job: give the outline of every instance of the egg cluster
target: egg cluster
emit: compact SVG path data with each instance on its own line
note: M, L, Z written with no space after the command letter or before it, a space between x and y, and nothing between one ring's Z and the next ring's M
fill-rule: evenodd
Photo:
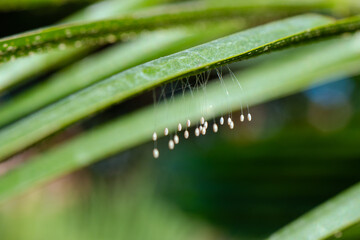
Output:
M196 80L195 84L192 86L189 82L189 78L187 78L184 85L183 80L180 80L181 84L182 93L183 97L185 92L187 88L193 97L193 92L202 90L204 93L204 97L206 98L206 87L208 81L210 77L210 70L202 74L195 76ZM169 128L165 127L163 134L165 136L170 136L168 144L169 149L173 150L180 140L178 134L183 131L184 137L187 140L190 136L189 128L192 126L189 118L184 125L182 123L178 123L176 130L174 135L170 134ZM203 117L201 117L199 123L196 124L194 131L194 134L197 138L201 135L206 135L209 127L209 122ZM218 77L222 86L227 97L229 97L229 92L224 81L222 73L222 68L218 69L215 69L217 77ZM225 119L222 115L217 123L214 118L212 126L212 131L216 134L219 130L219 125L225 125ZM153 158L159 158L159 151L157 147L158 134L155 131L152 136L152 140L154 141ZM227 116L226 122L230 129L234 129L235 125L232 116L232 112ZM226 64L226 67L230 74L231 78L238 86L242 90L243 90L238 80L235 75ZM166 97L166 87L162 87L162 90L159 98L159 102L162 98L165 103L169 100ZM170 101L173 100L176 89L178 82L174 86L171 82L171 92ZM241 104L241 109L240 122L245 122L245 117L242 105ZM252 116L249 111L249 107L247 104L247 119L249 122L252 120ZM156 95L154 90L154 105L156 109ZM206 102L205 98L204 101Z
M196 127L194 131L194 135L197 137L201 135L206 135L209 125L208 121L206 121L204 117L201 117L198 126ZM179 133L183 130L183 126L180 122L177 127L177 130L174 136L169 140L168 145L169 149L172 150L176 147L174 146L179 143L179 137L178 133ZM183 133L185 139L188 139L190 135L188 128L192 127L191 126L191 121L187 119L185 127L186 125L186 127ZM227 119L227 125L228 125L230 129L234 129L234 123L233 119L229 116ZM214 121L212 125L212 129L214 133L218 132L219 128L218 124ZM159 159L159 152L158 148L154 147L153 152L153 157L157 159L158 157ZM156 142L158 138L158 136L156 132L154 132L152 136L152 140L155 142L154 146L156 146ZM219 122L220 125L224 125L225 121L224 117L220 117ZM169 134L169 129L165 127L164 132L164 136L168 136ZM240 122L244 122L245 118L244 114L240 114ZM247 119L249 122L252 120L252 116L249 112L247 115Z

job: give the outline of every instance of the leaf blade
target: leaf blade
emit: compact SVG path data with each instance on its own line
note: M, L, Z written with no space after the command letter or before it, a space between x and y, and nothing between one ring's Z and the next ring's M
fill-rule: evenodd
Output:
M119 40L128 38L130 34L145 30L152 30L164 27L168 27L176 25L197 22L220 20L230 18L237 18L251 15L255 13L259 14L265 11L264 6L268 8L278 9L295 10L283 2L280 5L275 2L272 4L250 4L241 2L229 5L226 3L211 4L206 2L194 2L190 3L175 4L162 8L157 8L122 17L115 19L109 19L90 22L59 25L11 36L0 40L0 61L7 61L16 57L26 55L34 51L44 51L48 49L56 48L65 49L67 46L76 47L87 45L102 45L108 43L112 43ZM285 11L280 10L283 14Z
M269 237L269 240L274 240L289 239L289 237L293 239L307 239L311 240L324 239L342 231L360 221L360 210L358 206L360 199L360 184L356 184L356 185L348 189L317 207L275 233Z

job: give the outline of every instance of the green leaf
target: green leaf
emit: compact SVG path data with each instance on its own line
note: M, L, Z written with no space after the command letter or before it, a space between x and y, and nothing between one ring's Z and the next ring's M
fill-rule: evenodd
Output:
M358 207L360 200L360 184L357 184L333 198L291 223L272 235L268 240L303 239L314 240L327 238L338 233L360 221L360 208Z
M145 90L168 81L174 80L198 73L211 68L234 61L237 61L255 56L277 49L283 48L302 41L330 35L340 32L356 29L360 22L358 18L338 22L328 25L323 25L332 21L328 18L315 15L304 15L268 24L245 31L172 55L143 64L118 74L108 79L91 86L84 90L70 96L0 131L0 160L5 158L74 122L111 105L126 99ZM317 26L322 26L317 28L309 29Z
M60 50L55 49L43 54L38 54L18 59L12 62L7 62L0 65L0 93L5 90L35 75L50 71L73 60L82 56L86 53L92 50L92 48L84 48ZM128 13L134 10L161 2L161 0L125 0L123 1L106 1L92 5L74 14L61 21L60 23L69 23L79 21L98 20L118 16L121 14Z
M283 1L275 0L260 0L248 2L238 1L216 1L208 0L204 3L194 2L188 2L187 4L200 8L202 3L204 10L208 4L222 12L221 7L238 9L239 13L252 13L262 11L266 13L261 16L269 16L268 10L272 10L271 16L276 15L276 17L284 13L289 14L289 12L295 13L299 12L320 10L333 12L337 14L343 12L348 13L350 9L359 9L358 2L350 0L345 1L343 0L330 1L324 0L300 1L289 0ZM18 58L15 62L11 62L0 65L0 92L30 77L53 69L64 63L64 61L68 61L82 55L82 49L69 49L59 51L58 49L51 50L47 53L43 54L38 54L29 58ZM107 1L95 4L65 19L60 23L68 23L78 21L99 20L114 17L141 8L155 5L164 2L163 0L125 0L123 1ZM174 8L170 6L160 9L164 12L168 12Z
M65 51L55 50L49 52L45 54L40 54L29 56L24 58L20 58L13 62L7 62L0 65L0 93L18 84L24 80L29 78L37 74L39 74L55 69L72 61L77 58L79 58L89 52L91 50L88 48L80 48L76 49L69 49Z
M70 46L77 48L84 46L103 45L109 43L113 43L117 41L131 38L136 33L146 30L150 30L188 23L192 23L196 21L202 21L215 20L221 18L239 16L238 9L224 9L219 11L202 7L191 6L191 7L184 6L184 7L162 9L168 13L158 13L154 9L154 13L150 14L150 11L145 12L151 16L139 16L140 14L131 15L115 19L111 19L82 23L78 23L59 25L21 34L6 38L0 40L0 61L7 61L11 59L16 59L16 57L32 54L36 51L41 52L56 48L64 50Z
M253 3L235 2L231 4L219 1L217 3L202 1L196 2L187 2L180 4L173 4L165 7L161 7L114 19L101 20L92 22L58 25L21 34L6 38L0 40L0 61L5 61L36 52L43 52L55 48L63 50L69 47L74 47L100 45L130 38L136 33L145 30L151 30L178 25L191 24L197 21L201 22L206 21L222 20L228 18L236 18L260 14L264 19L268 15L269 8L277 12L298 12L308 8L308 4L305 4L305 9L301 4L297 4L297 8L292 8L294 1L287 5L285 1L278 3L271 1L270 4L266 4L262 1Z
M65 69L57 73L45 81L30 89L22 92L0 105L0 126L8 123L18 118L28 114L61 98L88 86L98 81L124 70L142 63L180 51L193 46L228 34L240 29L245 25L241 21L235 22L225 22L221 24L212 24L211 30L202 28L183 28L161 31L147 34L134 41L111 47L99 53L84 59Z
M238 79L241 83L243 90L238 87L237 83L229 79L225 79L225 85L230 92L227 98L222 86L217 82L208 85L205 97L201 91L193 96L178 97L172 104L161 104L155 109L151 106L128 115L70 140L64 144L30 160L18 168L0 178L0 202L4 201L33 187L80 168L118 152L150 140L153 131L162 132L164 128L175 129L178 123L190 119L194 122L202 116L210 119L219 114L231 109L239 109L243 103L253 105L291 94L307 88L314 84L320 84L327 78L337 76L347 76L352 74L359 73L360 53L360 35L356 35L344 38L335 39L293 49L284 56L288 56L276 61L272 61L245 71L237 75ZM204 106L204 96L207 100Z

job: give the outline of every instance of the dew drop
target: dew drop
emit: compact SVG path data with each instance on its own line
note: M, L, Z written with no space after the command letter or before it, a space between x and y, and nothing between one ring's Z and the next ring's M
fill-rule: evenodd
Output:
M64 43L60 43L62 44L59 44L58 48L61 50L65 50L66 49L66 45Z
M12 51L16 50L16 47L12 46L9 46L7 49L7 51Z
M166 137L169 133L169 132L168 128L165 128L164 130L164 134Z
M82 47L82 42L78 40L78 41L75 42L75 47L78 48Z
M72 34L70 30L68 28L65 32L66 36L69 38L73 37L72 36Z
M106 38L109 43L115 43L116 41L117 40L115 35L111 34L106 37Z

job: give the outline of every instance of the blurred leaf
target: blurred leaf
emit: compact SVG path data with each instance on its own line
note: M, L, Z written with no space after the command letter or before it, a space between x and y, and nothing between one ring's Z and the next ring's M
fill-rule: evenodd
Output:
M160 28L189 23L189 22L214 20L224 18L239 17L239 10L235 8L226 8L222 9L212 8L194 5L174 6L170 5L169 7L155 10L126 16L115 19L100 20L91 22L87 22L59 25L17 35L6 38L0 39L0 51L1 61L7 61L11 59L16 59L16 57L28 55L37 52L43 52L54 48L58 48L63 51L68 47L73 47L78 48L83 46L102 45L125 39L129 39L134 34L146 30L152 30Z
M149 140L154 131L161 133L166 126L173 131L179 122L184 122L188 119L195 120L203 116L210 118L222 113L227 109L239 109L244 102L252 105L257 104L297 92L307 88L314 84L321 84L325 79L335 75L344 76L359 73L360 53L360 47L359 34L349 37L330 40L307 46L303 46L293 50L287 57L258 66L237 75L243 87L244 91L238 87L237 83L229 79L225 80L225 84L230 93L227 97L221 85L214 83L207 86L206 95L206 106L204 106L204 93L200 92L193 96L179 97L171 104L160 104L155 109L151 106L139 111L135 112L80 136L31 160L0 178L0 203L13 196L65 174L88 165L120 151L133 147Z
M268 240L295 239L303 239L314 240L327 238L338 233L360 221L360 208L358 207L360 200L360 184L358 184L349 189L323 204L296 220L295 221L272 235Z
M35 75L44 73L65 64L69 61L79 57L92 50L92 48L87 48L83 47L78 49L75 48L71 49L61 50L55 49L43 54L38 54L31 56L20 58L13 62L7 62L0 65L0 93L8 88L13 86L26 79ZM68 23L80 21L97 20L113 17L141 8L157 4L162 2L162 0L114 0L110 1L106 1L94 4L68 17L59 23Z
M346 31L350 28L357 27L357 18L328 25L323 25L331 22L331 19L316 15L303 15L271 23L242 32L172 55L143 64L113 76L54 104L0 131L0 160L5 158L76 121L111 105L117 103L148 89L163 83L199 73L233 61L237 61L252 57L277 49L292 45L303 40L334 34L339 31Z
M348 227L342 231L337 232L332 236L325 239L331 240L340 239L340 238L343 240L355 240L359 239L360 235L360 223L358 223L353 225L349 227Z
M360 8L360 4L358 0L304 0L300 1L296 0L254 0L250 2L248 1L243 1L243 4L247 4L251 6L257 5L257 8L262 7L266 8L269 6L280 8L287 8L288 12L289 10L300 9L310 11L310 10L317 11L326 11L330 12L335 15L345 15L351 12L357 13ZM204 0L216 5L220 5L224 4L231 5L236 5L237 1L228 0L224 0L220 2L216 0Z
M29 198L21 199L16 207L10 204L7 209L2 208L0 212L0 221L1 227L0 238L5 240L42 240L46 239L59 240L102 240L121 239L132 240L149 239L164 240L175 239L191 240L208 239L208 235L211 229L204 224L188 217L175 208L164 202L155 194L153 188L148 179L132 179L126 184L116 181L116 188L107 186L103 183L92 185L90 192L82 190L82 194L87 196L77 196L74 192L79 192L80 184L69 183L71 192L67 189L61 191L54 194L44 191L39 191L35 198Z
M0 3L0 10L4 11L5 10L9 11L10 10L20 10L38 8L53 6L58 6L71 3L83 3L81 4L91 3L96 1L98 0L1 0Z
M55 48L62 50L68 47L74 47L100 45L130 38L133 34L145 30L153 30L157 28L169 27L175 25L192 23L196 21L211 21L228 18L243 17L252 13L262 14L263 18L270 7L277 9L285 9L291 12L291 10L296 12L298 8L292 8L283 2L279 4L274 3L264 5L253 3L236 2L230 5L226 2L220 2L216 3L200 2L187 2L180 4L174 4L140 12L115 19L99 20L100 21L78 23L61 25L54 26L5 38L0 40L0 51L1 61L6 61L21 56L28 55L34 52L43 52ZM301 7L301 4L296 7Z
M45 54L37 55L30 56L18 59L13 62L7 62L0 65L0 93L24 80L33 76L39 74L49 71L65 64L72 61L72 60L83 56L91 50L88 48L80 48L78 49L69 49L65 51L55 50L49 52Z

